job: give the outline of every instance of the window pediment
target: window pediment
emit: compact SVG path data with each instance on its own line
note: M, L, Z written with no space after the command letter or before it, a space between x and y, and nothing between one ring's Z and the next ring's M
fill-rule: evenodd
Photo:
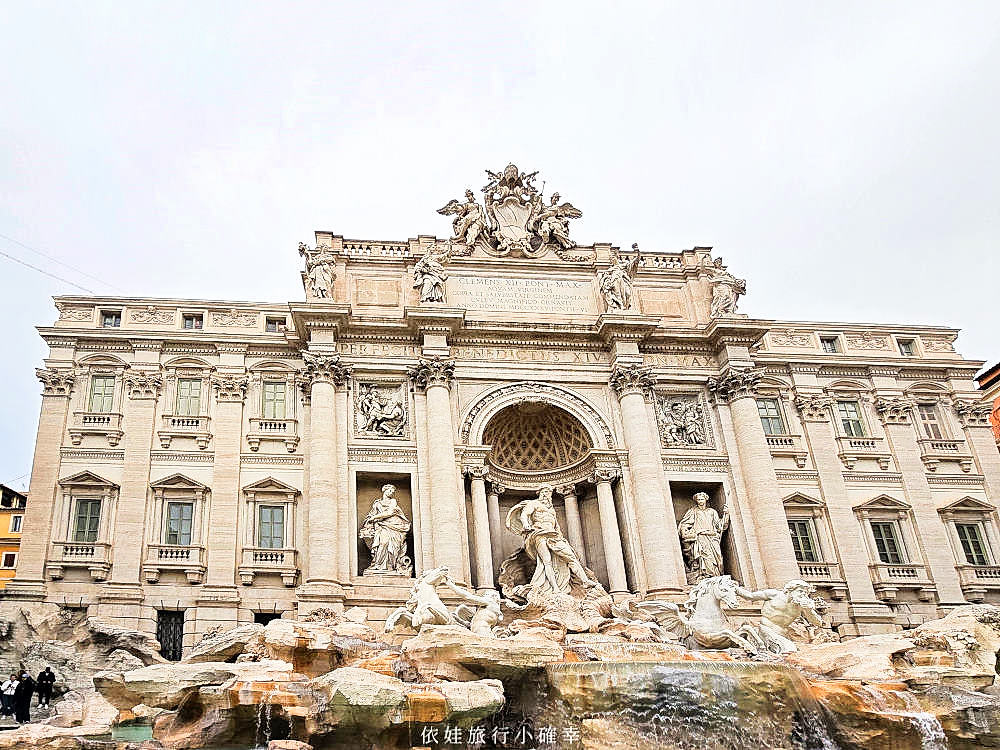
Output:
M198 491L203 493L209 491L209 487L180 473L176 473L167 477L151 482L150 487L155 490L183 490Z
M84 471L58 481L60 485L65 487L88 488L106 488L119 489L118 485L90 471Z
M782 502L787 507L800 507L821 508L826 506L823 501L802 493L797 492L785 497Z
M984 514L996 512L995 506L979 499L968 496L956 501L940 509L938 513L955 512L970 512Z
M898 512L912 510L911 505L887 495L882 495L854 507L854 511L869 510L882 510Z
M272 477L267 477L250 484L242 488L243 493L263 493L300 494L300 490Z

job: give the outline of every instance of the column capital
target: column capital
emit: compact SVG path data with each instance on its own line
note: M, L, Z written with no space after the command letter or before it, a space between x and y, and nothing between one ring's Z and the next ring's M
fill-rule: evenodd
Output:
M612 371L609 382L620 398L633 393L643 394L646 390L650 389L655 385L656 379L652 372L652 367L638 364L616 364Z
M562 496L572 495L577 496L576 485L571 483L561 485L555 488L556 493Z
M874 400L874 408L883 424L887 425L896 424L910 424L912 411L915 405L914 401L908 398L881 396L876 396Z
M235 402L242 403L245 398L248 381L247 375L231 374L216 374L212 376L212 384L216 392L216 399L220 402Z
M67 397L71 394L73 385L75 380L75 373L71 370L62 370L50 368L36 368L35 372L43 387L42 396L54 396Z
M502 483L495 481L491 481L490 486L490 494L501 495L506 492L506 487Z
M454 377L455 359L434 356L429 358L421 358L416 366L408 368L408 375L416 387L425 390L431 386L438 385L449 387Z
M990 418L992 411L992 406L988 403L966 400L958 400L953 403L953 408L963 427L991 427Z
M472 479L485 481L489 472L488 467L481 465L471 465L463 467L463 472Z
M610 467L602 467L595 469L591 480L595 483L609 482L613 481L621 476L621 472L618 468Z
M801 393L796 391L794 398L794 404L799 413L802 420L810 422L830 422L830 408L833 403L833 399L823 394L809 393Z
M340 354L331 354L303 351L301 355L306 367L300 372L305 382L310 387L318 382L330 383L336 386L345 385L352 371L351 365L341 364Z
M745 369L728 369L718 377L710 377L707 382L708 389L720 403L727 403L744 398L752 398L756 397L757 390L762 374L761 370L756 368L749 368Z
M130 371L124 373L123 382L130 399L137 400L145 400L156 399L159 395L162 388L162 377L158 372Z

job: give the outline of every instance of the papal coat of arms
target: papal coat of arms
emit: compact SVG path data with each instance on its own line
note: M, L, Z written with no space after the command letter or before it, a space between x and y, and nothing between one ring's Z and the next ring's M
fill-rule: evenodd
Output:
M582 217L582 213L569 202L560 202L560 194L554 191L546 205L542 192L533 185L537 172L522 173L515 164L508 164L500 174L487 170L489 181L483 189L484 205L480 204L471 190L466 190L464 202L454 199L437 212L443 215L454 215L452 241L462 243L465 247L452 253L458 255L471 253L474 247L479 246L492 256L510 256L540 257L550 249L565 259L579 259L566 254L576 245L569 237L569 220Z

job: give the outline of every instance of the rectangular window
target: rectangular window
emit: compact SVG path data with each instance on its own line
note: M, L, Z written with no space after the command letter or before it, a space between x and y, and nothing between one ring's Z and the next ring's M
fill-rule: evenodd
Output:
M101 313L101 325L105 328L117 328L121 326L121 311L115 311L103 310Z
M200 413L200 399L202 380L193 378L185 378L177 380L177 393L176 414L180 416L198 416Z
M911 339L900 339L897 343L901 355L907 357L912 357L916 354L914 341Z
M184 314L182 318L183 322L183 328L189 330L199 330L203 328L203 316L200 314Z
M777 399L767 398L757 399L758 410L765 434L770 435L782 435L786 434L785 426L780 407Z
M795 557L798 562L819 562L818 548L816 544L811 521L807 520L789 520L788 524L792 540Z
M940 440L944 438L944 432L938 418L938 409L932 404L918 404L917 409L926 437L933 440Z
M284 547L284 506L265 506L259 506L258 542L258 546L262 548L279 549Z
M983 566L990 564L986 546L980 524L957 523L956 528L963 551L967 562L972 565Z
M76 513L74 527L73 542L90 543L97 541L100 521L101 499L79 499L76 505Z
M10 522L10 532L15 533L20 532L22 527L23 517L22 515L12 515Z
M90 404L90 411L95 412L108 413L112 411L115 386L115 376L100 376L96 375L91 377Z
M896 524L892 522L871 522L871 526L879 559L882 563L893 564L904 564L904 558Z
M283 332L286 328L286 318L282 317L272 317L268 316L266 319L266 326L265 328L266 332Z
M820 338L822 350L827 353L840 353L839 339L836 337L822 337Z
M286 383L277 381L266 381L263 385L263 418L268 419L284 419L286 415L285 407L286 405Z
M3 569L12 569L16 568L17 557L17 553L11 552L4 552L2 558L2 565L0 565Z
M864 425L861 418L859 405L857 401L837 401L837 408L843 432L846 436L853 437L865 437L865 432Z
M167 521L165 537L165 544L187 546L191 544L193 509L193 503L187 502L168 502L167 507Z

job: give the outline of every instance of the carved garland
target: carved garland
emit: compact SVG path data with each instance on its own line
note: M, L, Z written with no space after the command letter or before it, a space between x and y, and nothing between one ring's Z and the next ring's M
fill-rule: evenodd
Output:
M153 323L162 324L169 324L174 322L175 316L174 310L163 309L152 306L147 306L146 308L130 312L130 321L145 324Z
M212 321L214 325L222 327L256 327L259 319L257 312L232 309L226 312L220 312L216 311L212 313Z

